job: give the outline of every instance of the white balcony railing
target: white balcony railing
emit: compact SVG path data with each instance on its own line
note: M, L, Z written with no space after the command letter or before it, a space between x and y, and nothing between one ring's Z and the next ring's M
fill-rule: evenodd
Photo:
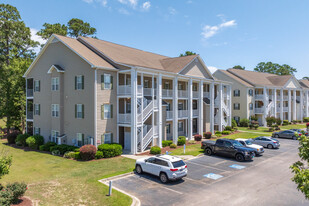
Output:
M287 107L283 107L283 112L288 112L289 108Z
M197 109L193 109L193 116L195 117L199 116L199 111Z
M143 95L146 96L152 96L152 88L144 88L144 92Z
M264 113L264 108L255 108L255 113L260 114Z
M208 92L203 92L203 97L206 98L210 98L210 93Z
M193 97L194 98L198 98L199 96L199 92L197 91L193 91L193 95L192 93Z
M118 88L118 94L121 95L131 95L131 86L129 85L119 85Z
M188 96L188 90L178 90L178 98L187 98Z
M284 101L289 101L289 99L288 95L284 95L283 98Z
M178 110L178 118L183 118L188 117L188 110Z
M142 89L143 91L142 85L137 85L137 95L142 95Z
M162 97L166 97L173 98L173 90L167 89L162 89Z
M262 94L255 94L255 99L262 100L264 99L264 95Z
M167 111L166 116L167 119L169 120L173 119L173 111Z
M131 114L130 113L126 113L124 114L118 114L119 120L118 118L118 123L127 124L131 123Z

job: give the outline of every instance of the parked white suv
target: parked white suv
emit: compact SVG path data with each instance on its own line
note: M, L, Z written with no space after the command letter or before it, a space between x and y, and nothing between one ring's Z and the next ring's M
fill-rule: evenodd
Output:
M250 148L255 149L255 154L258 155L262 155L260 154L264 153L264 150L263 146L255 144L253 144L250 140L246 139L238 138L239 139L235 139L239 142L245 147L246 147Z
M180 179L186 176L187 176L187 166L182 159L173 156L167 155L156 155L158 156L138 159L136 162L136 171L139 175L140 174L144 172L147 173L152 174L159 177L161 182L164 183L168 182L170 180L175 180Z

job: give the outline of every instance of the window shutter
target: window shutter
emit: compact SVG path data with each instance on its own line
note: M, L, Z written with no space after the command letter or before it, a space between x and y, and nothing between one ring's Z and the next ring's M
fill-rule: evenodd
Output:
M85 142L84 139L84 134L82 134L82 144L83 146Z
M77 104L75 104L75 118L77 118Z
M84 76L82 76L82 89L84 89Z
M111 89L113 89L113 76L111 74Z
M77 90L77 76L75 76L75 90Z
M39 136L41 133L40 132L40 128L38 128L38 132Z
M82 118L84 118L84 104L82 104Z
M104 105L101 105L101 118L103 121L104 117Z
M113 133L111 133L111 143L113 143Z
M39 87L38 85L38 90L40 93L40 79L38 82Z
M113 118L113 105L111 104L110 106L111 118Z
M235 95L236 91L235 89L234 92L234 96L236 96L236 93Z
M38 115L40 115L40 104L38 104Z
M104 90L105 89L104 86L104 75L101 75L101 89Z

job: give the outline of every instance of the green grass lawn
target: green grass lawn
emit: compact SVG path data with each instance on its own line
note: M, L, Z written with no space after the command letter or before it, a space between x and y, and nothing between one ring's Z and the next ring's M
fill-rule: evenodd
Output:
M306 124L290 124L292 125L282 126L279 128L287 130L292 129L305 129L306 128Z
M171 155L190 155L196 156L203 153L204 152L201 148L201 145L199 144L191 144L193 145L188 144L187 146L186 144L186 153L184 154L184 150L183 148L179 148L171 151Z
M251 132L268 133L272 133L273 132L268 132L269 129L266 127L260 127L256 129L252 129L245 127L238 127L239 132L240 131Z
M232 139L236 139L240 138L249 139L254 138L260 136L271 136L271 134L267 133L256 133L244 132L240 132L238 133L233 134L223 137L225 138Z
M114 191L111 197L106 196L108 193L108 187L98 182L99 179L128 172L133 171L135 162L134 160L120 157L95 161L86 162L70 160L48 154L13 148L4 144L3 139L0 143L0 150L7 150L13 157L13 162L9 174L4 176L1 180L1 184L17 181L25 181L28 185L28 190L25 195L34 200L39 200L41 205L130 205L132 202L131 198L119 192Z

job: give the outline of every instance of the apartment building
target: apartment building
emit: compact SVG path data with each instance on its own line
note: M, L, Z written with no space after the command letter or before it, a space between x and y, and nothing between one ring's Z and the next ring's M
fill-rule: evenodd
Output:
M194 134L201 134L207 131L222 130L226 126L231 124L231 86L229 82L220 80L215 80L199 55L172 58L88 37L79 37L75 39L53 34L24 75L26 79L27 99L26 125L28 133L41 134L48 141L53 141L59 144L69 144L79 146L86 144L98 145L112 142L121 144L126 152L134 154L143 152L153 145L161 146L162 140L173 140L176 144L178 136L185 136L190 140Z
M232 116L238 123L240 119L245 118L249 119L253 114L257 117L261 126L266 126L266 117L271 116L285 120L291 121L296 120L303 120L303 117L308 117L308 106L309 101L308 97L309 87L309 80L298 80L292 75L287 75L281 76L273 74L250 71L235 69L229 69L227 70L218 70L214 73L214 77L221 80L232 82Z

